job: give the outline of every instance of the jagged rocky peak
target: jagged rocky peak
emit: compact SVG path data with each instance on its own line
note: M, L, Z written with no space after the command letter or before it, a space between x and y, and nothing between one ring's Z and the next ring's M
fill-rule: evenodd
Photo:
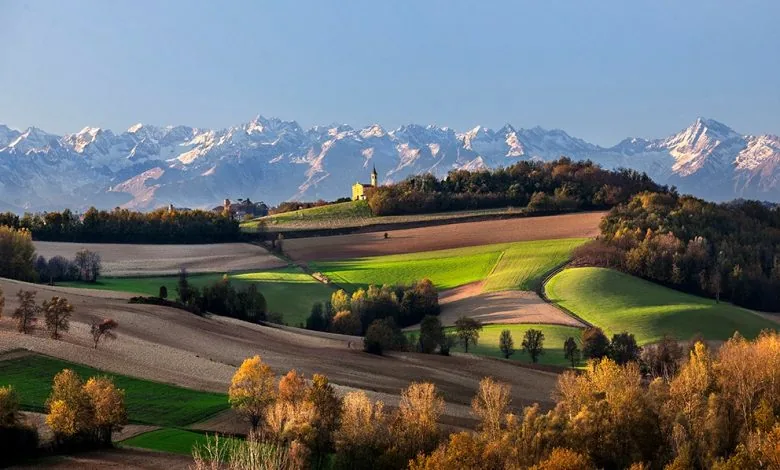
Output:
M390 131L378 124L357 128L338 123L302 129L297 122L259 115L246 122L222 129L200 129L184 126L161 127L139 123L118 134L91 126L61 138L33 127L22 132L0 125L0 203L9 201L35 209L67 205L76 208L106 200L116 201L120 191L127 207L142 209L169 204L196 207L229 197L247 197L272 203L290 199L334 199L349 194L349 185L364 177L365 169L374 164L385 180L399 180L416 173L430 172L442 177L455 168L478 169L509 165L520 159L549 160L565 155L574 160L588 159L608 168L632 168L646 172L660 183L677 185L681 191L693 191L718 200L741 196L780 201L780 140L775 136L742 136L727 126L713 119L698 118L688 127L664 139L627 138L611 148L599 147L558 129L518 128L508 123L494 130L480 125L459 133L448 127L414 124L401 125ZM160 178L138 178L155 167Z

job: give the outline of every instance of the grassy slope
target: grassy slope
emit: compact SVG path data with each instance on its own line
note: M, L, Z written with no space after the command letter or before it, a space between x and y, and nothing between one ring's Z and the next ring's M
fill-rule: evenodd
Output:
M253 282L258 283L258 288L266 298L269 311L281 313L286 323L295 326L305 321L314 302L327 300L333 292L331 288L318 282L297 267L290 267L275 270L251 273L233 274L229 278L242 283ZM158 296L160 285L166 285L170 300L176 297L177 276L158 276L156 277L122 278L101 278L99 282L93 284L76 282L59 284L64 286L81 287L128 292L151 296ZM189 279L192 284L199 287L221 279L223 274L190 274Z
M427 222L439 220L454 220L479 216L510 215L517 215L525 210L510 207L493 209L470 210L393 216L373 216L366 201L354 201L289 212L255 219L241 223L242 230L249 231L255 230L261 222L265 225L266 230L273 231L281 231L297 229L322 229L356 227L385 224L399 224L417 222Z
M545 273L568 257L572 249L585 241L585 239L565 239L559 240L530 241L490 245L426 252L311 263L312 268L324 273L338 283L354 289L370 284L389 284L406 283L428 277L441 290L487 279L486 289L494 291L509 289L529 289Z
M576 268L565 270L553 277L545 287L548 298L603 329L609 335L626 331L634 334L641 345L659 340L666 333L682 340L687 340L700 332L706 339L721 340L727 339L737 330L746 337L754 337L764 328L773 328L777 325L748 310L725 303L716 304L713 300L683 293L616 271L600 268Z
M144 433L121 442L122 446L135 447L179 454L191 455L194 445L203 446L207 441L207 434L179 429L160 429L153 431ZM235 441L235 438L225 437L219 437L220 441Z
M267 227L272 228L276 226L297 225L319 225L323 224L330 225L341 223L359 223L359 220L374 217L366 201L352 201L334 204L271 215L241 223L242 229L249 229L257 227L260 223L264 223Z
M204 419L228 408L227 396L222 394L202 392L125 376L107 373L88 367L46 357L35 355L0 361L0 386L13 385L20 397L23 408L38 411L44 411L45 401L50 393L53 378L57 373L66 368L74 370L86 381L90 376L107 375L113 378L118 388L125 390L129 421L139 423L163 426L184 426Z

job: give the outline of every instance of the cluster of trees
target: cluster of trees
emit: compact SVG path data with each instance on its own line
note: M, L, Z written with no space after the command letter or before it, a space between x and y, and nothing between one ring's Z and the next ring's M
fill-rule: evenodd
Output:
M70 328L70 321L74 308L65 297L54 296L49 300L44 300L40 305L36 303L37 291L20 289L16 294L18 305L11 315L16 322L17 332L24 334L31 334L38 326L39 317L43 315L45 330L51 339L60 340L63 332L68 332ZM93 323L90 332L96 350L100 341L106 339L116 339L115 331L119 324L113 319L107 318ZM5 301L2 289L0 289L0 318L2 317Z
M82 249L77 252L73 260L70 260L62 256L54 256L47 260L44 256L39 256L35 259L34 266L35 271L38 282L47 283L53 286L56 282L71 281L75 281L96 282L98 277L102 271L102 260L100 254L86 249Z
M774 468L780 463L780 385L776 379L780 369L780 335L766 332L752 343L736 336L714 354L701 342L696 343L687 361L680 364L679 371L671 377L656 377L648 384L644 383L638 365L634 362L621 365L608 358L596 362L583 373L567 372L558 380L555 409L543 414L538 406L526 407L519 416L510 412L510 391L508 386L486 379L473 403L480 407L474 411L481 419L479 432L454 434L433 453L416 458L409 468L434 470L451 468L478 469L532 468L536 469L653 468L682 469L751 469Z
M569 210L607 208L628 201L633 195L643 191L666 191L665 187L657 185L647 175L631 170L604 170L589 161L573 162L566 157L552 162L522 161L506 168L476 171L458 170L450 172L442 181L431 174L412 176L396 184L367 189L367 200L374 215L393 215L514 206L519 207L527 206L530 211L552 212Z
M198 314L211 313L257 323L266 320L267 312L267 304L265 298L254 283L250 283L247 287L241 288L235 286L226 275L221 279L211 284L204 285L200 289L190 283L186 269L181 268L176 287L178 304L191 311ZM160 290L159 299L163 300L168 296L167 289L162 286Z
M106 376L94 377L85 382L72 370L64 369L54 377L51 392L46 402L46 423L53 433L54 437L53 448L60 451L108 446L112 445L111 435L115 431L119 431L127 422L127 415L123 390L117 388L112 379ZM4 463L11 463L14 459L29 458L38 452L38 432L36 427L27 424L20 413L19 397L13 386L0 387L0 455Z
M689 196L681 196L667 192L645 192L632 197L628 203L615 207L602 221L600 239L575 251L575 263L611 267L684 291L712 297L718 300L727 299L738 305L768 311L780 311L780 210L754 201L740 201L724 204L714 204Z
M314 304L305 325L307 329L353 335L361 335L366 333L371 325L377 320L392 319L394 325L401 328L417 324L427 315L438 315L440 311L438 300L438 293L430 280L424 279L410 285L380 286L371 285L366 289L359 289L350 295L342 289L333 293L329 302Z
M139 212L117 208L111 211L98 210L93 207L80 216L67 209L61 212L49 212L38 214L27 213L20 217L12 212L0 214L0 224L17 229L28 229L37 240L81 242L143 243L213 243L237 241L240 237L239 223L227 215L210 211L157 209L151 212Z
M432 383L414 383L402 392L398 411L389 412L381 402L372 401L362 392L351 392L339 400L324 376L315 376L309 385L293 370L276 383L272 370L257 357L245 361L234 377L229 394L232 405L249 419L258 432L244 446L252 446L264 438L265 444L280 443L286 456L276 468L321 468L323 452L332 452L332 468L356 469L477 470L532 469L537 470L648 469L772 469L780 467L780 334L767 331L751 342L737 335L713 353L703 342L696 342L686 358L681 358L671 374L655 374L647 381L635 361L620 364L608 357L593 360L587 370L561 374L556 388L554 409L544 412L538 404L519 410L513 407L510 386L489 378L483 379L472 402L472 413L480 420L476 432L445 433L437 423L446 404ZM213 468L201 459L197 468ZM237 464L228 468L251 468Z
M396 411L387 411L381 402L372 402L364 392L351 392L339 398L325 376L315 374L308 383L302 375L293 370L287 373L277 383L273 371L256 355L244 361L234 376L228 393L231 406L248 419L253 432L245 446L252 446L254 441L261 439L266 444L274 444L284 449L287 457L277 468L321 468L330 459L330 467L335 469L402 468L419 453L433 451L443 435L437 422L444 408L444 402L434 385L427 383L414 383L401 393L401 400ZM212 468L201 453L196 452L196 468ZM233 465L228 468L257 468Z

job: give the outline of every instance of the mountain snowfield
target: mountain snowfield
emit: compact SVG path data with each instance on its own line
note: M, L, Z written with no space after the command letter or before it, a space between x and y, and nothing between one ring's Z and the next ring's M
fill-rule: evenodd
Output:
M664 139L629 138L608 149L571 136L562 130L516 129L508 124L496 131L480 126L461 133L445 127L406 125L389 131L376 124L359 130L346 125L318 126L303 130L296 122L258 116L248 123L220 130L175 126L161 127L137 124L122 133L91 127L61 137L33 127L21 132L0 124L0 209L20 211L71 208L79 210L92 205L102 208L124 207L145 210L171 203L180 207L213 207L225 198L247 197L272 204L285 200L333 199L349 195L351 183L368 179L370 168L375 166L383 183L397 181L411 174L430 172L442 177L455 168L474 170L507 166L522 159L549 160L565 155L575 160L589 159L607 168L632 168L646 173L662 184L676 185L681 191L716 201L740 197L780 202L780 138L773 135L742 135L715 120L700 118L683 131Z

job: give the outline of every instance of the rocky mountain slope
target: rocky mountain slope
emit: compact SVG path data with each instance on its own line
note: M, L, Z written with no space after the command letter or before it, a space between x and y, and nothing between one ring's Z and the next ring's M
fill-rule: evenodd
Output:
M119 134L106 129L86 127L77 133L59 136L35 128L19 131L0 125L0 210L81 209L90 205L106 208L120 206L144 210L171 203L177 206L210 207L225 198L247 197L272 203L292 199L333 199L349 195L352 182L367 180L371 166L376 166L382 182L396 181L414 173L432 172L440 176L455 168L477 169L505 166L522 159L550 160L564 155L576 160L589 159L608 168L626 167L644 171L660 183L675 185L682 191L718 201L741 197L780 202L780 138L772 135L743 135L714 120L699 118L691 126L668 138L655 140L628 138L612 147L601 147L571 136L562 130L516 129L509 124L495 131L479 126L462 133L449 128L409 124L389 131L377 125L356 129L346 125L318 126L304 130L296 122L258 116L250 122L221 130L199 129L183 126L160 127L137 124Z

